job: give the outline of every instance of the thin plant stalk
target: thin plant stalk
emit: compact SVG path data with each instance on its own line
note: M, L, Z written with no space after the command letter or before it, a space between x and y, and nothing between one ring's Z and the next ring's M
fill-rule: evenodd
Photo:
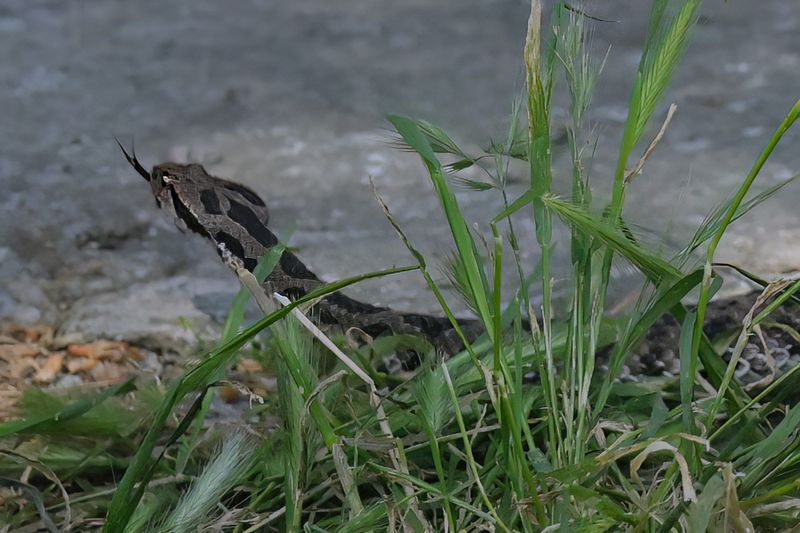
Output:
M630 156L651 117L657 103L669 83L671 76L687 45L689 34L696 20L696 15L701 3L700 0L685 0L676 15L670 21L666 13L667 2L663 0L654 0L652 5L650 26L629 102L628 115L626 121L614 176L611 201L606 211L608 219L614 224L618 224L622 215L626 186L626 168ZM612 249L606 249L603 259L601 273L601 281L597 298L601 309L605 304L607 289L609 283L613 254Z
M560 464L558 456L558 443L562 441L560 426L557 419L558 405L557 394L558 385L550 380L557 376L552 347L552 304L551 249L552 226L551 216L541 198L549 194L552 179L550 156L549 94L544 90L547 85L543 79L540 61L541 23L542 6L540 0L531 0L524 54L528 110L528 142L527 153L530 171L533 215L537 242L540 248L541 279L542 297L542 327L545 364L545 370L542 374L542 383L549 413L548 420L551 461L555 464Z
M476 484L484 504L489 512L495 520L497 527L503 531L510 532L510 530L499 517L487 494L482 482L467 434L458 399L451 377L446 365L442 363L441 367L445 380L454 408L454 412L457 423L462 436L463 443L467 457L467 463L472 472Z
M709 300L712 278L714 254L725 232L733 219L759 172L770 156L785 133L800 116L800 100L798 100L784 118L770 139L731 201L724 217L708 245L699 296L694 326L694 334L691 347L691 364L690 375L694 377L697 370L698 355L703 328L704 319ZM691 428L683 427L687 431Z

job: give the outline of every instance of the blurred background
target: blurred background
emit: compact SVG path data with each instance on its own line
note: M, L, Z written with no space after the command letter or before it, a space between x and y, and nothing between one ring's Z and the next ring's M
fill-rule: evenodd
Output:
M273 229L297 247L299 256L319 275L329 280L413 261L380 212L369 185L370 176L413 241L434 260L442 260L450 248L448 234L419 158L394 148L385 113L403 113L438 123L463 147L477 149L505 136L512 100L522 86L521 56L529 5L516 0L377 1L373 0L215 1L59 1L5 0L0 7L0 84L0 314L22 322L45 321L61 325L61 331L120 338L156 345L188 344L213 321L222 318L239 285L202 238L182 236L167 217L156 209L147 185L129 168L112 137L134 144L146 168L166 160L203 163L210 172L245 183L264 197L271 209ZM687 54L651 126L652 138L672 101L679 108L665 137L630 190L626 216L647 235L667 235L667 247L684 242L710 209L733 192L800 91L800 11L793 1L708 1ZM592 107L593 136L599 141L591 171L599 208L609 187L648 14L648 1L591 2L587 10L605 21L593 22L597 57L609 52ZM767 275L800 268L799 183L733 226L718 256ZM414 273L354 288L354 295L402 309L436 311L420 276ZM800 134L789 133L756 182L759 191L800 171ZM497 212L499 201L492 193L465 192L459 196L470 218L482 225ZM556 144L554 155L562 191L568 183L566 146ZM557 97L553 128L557 135L568 115ZM512 191L523 192L527 178L521 169L513 175ZM525 261L535 262L536 247L526 242Z

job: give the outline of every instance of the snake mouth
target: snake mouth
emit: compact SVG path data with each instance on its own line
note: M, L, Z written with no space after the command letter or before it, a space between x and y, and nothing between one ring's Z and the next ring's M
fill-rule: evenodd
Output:
M115 140L122 151L125 157L128 162L146 181L150 182L152 178L150 174L140 163L136 157L135 153L135 149L132 143L131 154L128 153L118 139L114 137Z

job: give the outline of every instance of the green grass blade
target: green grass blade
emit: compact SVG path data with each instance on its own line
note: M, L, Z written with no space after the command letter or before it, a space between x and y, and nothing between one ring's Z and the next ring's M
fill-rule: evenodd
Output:
M650 253L631 241L617 228L608 221L592 215L584 209L552 196L548 196L544 199L547 206L560 216L567 223L577 227L597 241L601 242L636 266L654 285L673 284L684 276L679 270L664 260ZM699 354L711 384L718 388L722 382L725 371L725 365L721 358L715 353L710 342L702 331L699 334ZM737 406L741 407L746 401L747 396L738 384L731 383L732 388L726 396ZM684 320L686 309L680 304L676 304L670 311L680 323Z
M55 413L31 419L16 420L0 423L0 439L22 432L34 432L50 425L77 418L111 397L128 393L135 389L134 379L132 378L124 382L108 388L99 393L85 397L65 406Z
M152 453L171 412L184 397L189 393L203 388L210 377L236 354L238 350L259 332L287 315L298 306L358 282L402 272L417 270L417 266L394 268L349 278L323 286L291 304L281 308L260 320L224 345L214 350L202 361L171 386L167 395L156 412L152 424L118 486L108 510L104 531L111 532L123 530L140 500L152 473ZM140 487L134 488L137 482Z
M689 527L689 531L707 531L709 525L717 502L724 496L725 489L724 482L721 476L717 474L710 479L704 486L698 496L698 500L690 505L687 514L687 519Z
M697 320L695 324L691 355L691 368L696 369L703 332L703 324L708 303L711 296L714 255L718 245L758 174L784 135L800 116L800 100L798 100L789 111L768 142L731 201L718 229L711 239L707 248L703 282L701 284L697 308Z
M544 204L570 225L579 229L585 234L601 242L626 259L639 269L650 280L654 283L658 283L662 281L673 281L683 276L679 270L661 258L645 250L640 246L632 241L621 231L609 221L591 214L581 207L562 200L549 194L543 198Z
M800 99L793 106L783 120L771 137L766 146L744 180L729 204L725 215L711 240L707 254L707 262L712 263L714 253L722 237L739 209L755 179L783 136L800 116Z
M623 335L616 343L609 359L608 370L594 407L595 419L600 416L611 389L614 380L621 369L627 354L639 342L658 319L665 314L670 312L672 308L679 304L684 297L702 281L703 270L696 270L680 279L658 296L652 304L648 306L645 312L627 328Z
M696 21L700 0L685 0L675 15L670 17L667 13L667 0L655 0L652 5L649 29L630 97L628 115L625 125L616 168L609 215L612 220L618 219L621 214L624 200L625 171L629 156L638 142L653 113L656 105L670 81L673 73L687 45L690 31Z
M723 220L728 202L726 201L717 207L711 212L703 223L696 231L690 242L678 255L681 256L687 256L711 238L719 229ZM736 210L730 222L734 222L748 213L754 208L770 198L785 187L800 178L800 174L796 174L786 179L785 179L761 192L749 200L740 205Z
M490 337L494 337L494 331L488 285L486 274L470 231L456 199L446 180L441 166L428 139L415 121L406 117L391 114L388 119L410 147L419 154L427 168L436 193L448 222L457 251L457 257L460 261L478 313Z
M740 484L740 490L744 494L751 490L759 483L763 482L765 473L781 463L783 459L793 452L793 448L797 441L797 429L800 425L800 402L792 407L783 419L766 438L757 444L743 457L738 460L738 464L752 463Z
M209 390L204 397L202 406L196 417L192 430L181 443L176 455L176 472L182 473L190 456L191 451L196 444L202 430L204 421L209 410L213 399L213 391ZM246 287L242 286L239 290L231 305L224 324L218 345L220 346L231 340L237 333L244 319L245 308L252 295ZM263 283L267 276L273 271L285 249L284 245L280 243L270 248L266 254L259 259L253 273L259 284ZM221 378L218 374L217 379Z
M25 495L26 499L33 503L42 524L50 533L57 533L60 531L48 514L45 507L43 495L38 488L30 484L21 481L0 476L0 488L9 489L10 495L8 498L9 503L14 500L12 490Z
M283 450L285 470L284 477L284 498L286 510L285 528L287 532L299 531L301 526L303 502L302 494L305 467L303 459L305 454L303 436L303 399L298 387L294 384L285 363L279 364L278 373L278 385L281 392L280 399L281 419L284 429Z
M691 347L694 333L695 324L698 319L697 314L693 311L687 313L681 324L679 343L680 365L680 393L682 412L682 417L683 431L692 434L695 426L692 414L693 396L696 370L693 363Z

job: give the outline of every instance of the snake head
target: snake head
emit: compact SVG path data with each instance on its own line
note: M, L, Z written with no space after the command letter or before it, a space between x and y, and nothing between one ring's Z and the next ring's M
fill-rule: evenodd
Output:
M153 167L149 180L152 192L158 205L172 213L179 228L188 229L207 238L212 238L206 225L207 212L201 200L204 187L207 187L210 178L201 165L197 164L182 164L167 162Z
M165 206L170 207L175 211L175 204L181 196L181 189L188 184L186 178L188 174L188 168L192 165L184 165L173 163L164 163L159 165L154 166L149 179L151 190L159 207Z
M204 172L200 165L184 165L173 163L165 163L154 167L152 172L148 172L138 160L132 145L130 154L115 136L116 141L129 164L149 183L158 207L166 209L174 214L179 227L186 228L206 236L207 232L197 220L197 214L187 207L185 202L181 200L181 196L185 194L184 188L192 186L192 173Z
M171 191L180 180L180 176L184 175L186 166L170 163L155 166L151 172L147 171L137 158L135 153L135 149L132 145L130 154L115 136L115 140L122 151L127 161L136 171L141 176L150 184L152 192L159 207L165 206L172 207L172 198Z

